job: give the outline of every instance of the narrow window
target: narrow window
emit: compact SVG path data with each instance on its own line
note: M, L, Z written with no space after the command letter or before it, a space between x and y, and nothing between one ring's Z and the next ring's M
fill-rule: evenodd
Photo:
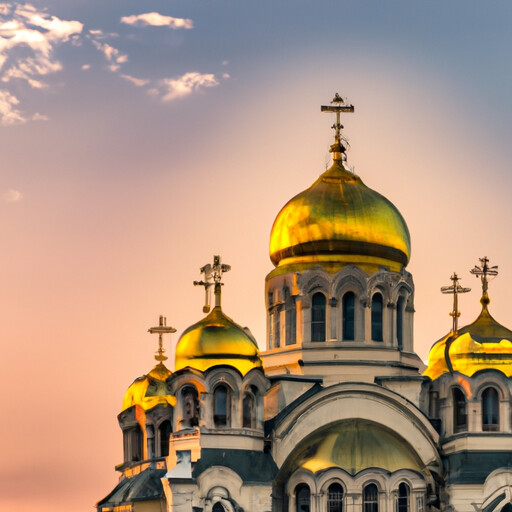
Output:
M255 428L255 401L254 396L250 393L245 393L243 400L243 428Z
M221 385L215 389L214 394L214 423L216 427L227 426L229 419L230 399L228 391L226 387Z
M372 341L383 341L383 299L381 293L375 293L372 299L371 312L371 325Z
M466 399L462 391L458 388L454 388L452 394L453 401L454 423L454 432L458 432L467 429L467 412Z
M288 289L285 289L285 326L286 330L285 345L291 345L296 343L296 307L294 297L290 296Z
M124 432L125 448L125 461L141 461L143 458L143 436L142 431L139 425L128 430Z
M326 300L325 296L321 293L315 293L312 298L312 306L311 329L311 341L316 342L325 341L326 329Z
M342 340L355 340L355 294L352 292L346 292L342 299Z
M343 490L342 486L338 483L334 483L329 486L328 491L327 512L343 512Z
M399 297L398 302L397 300L396 321L397 344L399 350L403 350L403 327L404 307L405 301L403 297Z
M482 392L482 427L483 431L499 431L499 399L497 390L495 388L489 387Z
M281 315L280 308L278 308L274 311L273 315L275 316L275 348L279 348L281 344Z
M378 490L376 484L370 484L365 486L363 492L363 512L378 512Z
M269 315L269 349L275 348L274 347L274 315L272 311Z
M197 391L194 387L188 386L183 389L181 393L182 401L182 413L183 417L182 421L184 427L193 427L199 425L199 410L198 395Z
M220 502L216 502L218 503L215 503L212 509L212 512L225 512L225 508L223 506Z
M396 512L409 512L410 508L410 490L408 484L401 482L398 488L397 508Z
M160 447L160 457L165 457L169 455L169 440L171 432L171 424L169 420L166 420L161 423L159 427Z
M308 486L304 484L301 484L296 487L295 491L296 499L296 512L310 512L310 490Z

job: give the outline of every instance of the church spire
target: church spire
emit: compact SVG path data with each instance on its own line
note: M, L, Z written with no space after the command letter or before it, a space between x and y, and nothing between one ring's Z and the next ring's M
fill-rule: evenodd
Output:
M489 259L485 256L479 259L481 263L481 267L477 266L470 270L470 273L474 275L481 278L482 288L482 296L480 300L483 307L485 307L490 303L490 299L488 295L488 287L489 277L493 278L498 275L498 266L488 267Z
M333 155L333 161L344 160L344 156L346 149L342 142L346 142L341 135L341 130L343 126L340 122L340 115L342 112L347 113L354 113L354 106L346 104L344 99L337 93L336 93L330 105L321 105L321 112L336 113L336 122L331 126L335 131L335 143L331 146L330 151Z
M472 290L469 288L463 288L459 283L460 279L455 271L451 277L452 285L443 287L440 289L443 294L453 294L453 309L450 315L453 319L452 330L453 334L456 334L458 330L458 319L461 313L458 309L458 294L462 293L466 293Z

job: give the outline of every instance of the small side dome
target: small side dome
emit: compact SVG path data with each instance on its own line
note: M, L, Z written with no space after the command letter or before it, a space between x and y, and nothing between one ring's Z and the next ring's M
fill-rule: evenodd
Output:
M132 383L126 392L123 400L121 412L135 405L139 405L143 410L147 411L158 405L171 406L176 406L176 397L170 394L166 381L173 373L164 366L160 361L148 374L138 378Z
M188 367L204 372L211 367L219 365L227 365L237 368L243 376L254 368L261 368L262 364L256 342L243 328L234 322L222 312L220 306L216 306L205 318L190 327L181 335L176 348L175 371Z
M442 338L433 345L429 354L428 366L424 374L433 380L445 373L458 372L470 377L478 371L492 369L499 370L508 377L512 377L512 331L498 323L491 315L488 310L489 299L485 295L482 299L482 310L479 316L473 323L458 330L455 334L452 332Z
M321 263L338 262L386 264L398 270L409 262L410 254L410 236L406 223L397 208L388 200L380 194L364 185L360 178L344 168L342 159L335 159L332 166L318 178L313 185L290 200L281 210L274 221L270 238L270 258L275 266L299 263Z

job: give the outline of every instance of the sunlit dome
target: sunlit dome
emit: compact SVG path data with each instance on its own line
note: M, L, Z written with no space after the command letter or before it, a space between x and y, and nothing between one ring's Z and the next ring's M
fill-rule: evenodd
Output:
M392 472L402 469L411 469L419 472L423 469L421 461L412 448L394 433L377 424L361 420L351 420L334 424L311 435L292 455L286 464L290 471L300 468L316 473L332 468L341 468L351 475L355 475L368 468L379 468Z
M164 366L160 361L149 373L138 378L132 383L126 392L123 400L121 412L135 405L142 407L145 411L149 410L158 405L173 406L176 404L176 399L170 392L166 381L173 373Z
M216 306L205 318L185 330L179 340L176 348L175 371L188 367L204 372L211 367L219 365L227 365L237 368L243 376L254 368L261 368L262 364L256 342L246 331L223 313L220 306Z
M400 268L408 263L410 255L410 238L407 226L401 214L393 204L379 193L367 187L360 178L344 168L342 160L334 160L332 166L317 179L313 185L290 200L281 210L274 221L270 238L270 257L275 266L286 264L305 262L336 262L390 264Z
M478 371L491 369L500 371L508 377L512 376L512 331L497 322L490 314L488 308L490 301L487 291L487 275L497 275L497 267L487 267L487 257L479 260L484 263L481 268L476 266L471 272L476 275L482 277L483 289L483 294L481 299L482 311L474 322L460 329L455 329L435 343L430 350L427 369L423 373L433 380L445 373L458 372L467 376L472 376Z

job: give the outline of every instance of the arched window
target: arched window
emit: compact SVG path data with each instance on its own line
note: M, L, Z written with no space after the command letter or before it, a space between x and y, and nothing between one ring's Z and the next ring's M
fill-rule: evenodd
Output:
M226 386L220 385L215 388L214 394L214 423L216 427L228 426L230 419L230 395Z
M171 424L169 420L164 420L159 426L160 450L160 457L165 457L169 455L169 440L171 432Z
M291 345L296 343L296 311L295 298L290 295L288 288L285 288L285 326L286 330L285 345Z
M378 512L378 490L376 484L369 484L364 487L363 494L363 512Z
M198 393L195 387L190 386L186 386L181 392L182 414L182 422L184 427L193 427L199 425L199 408Z
M255 408L256 410L255 398L252 393L246 392L243 399L243 420L242 424L244 428L255 428Z
M275 318L275 337L274 335L275 343L275 347L278 348L281 346L281 307L278 307L274 310L273 315Z
M311 329L311 341L316 342L321 341L325 341L326 337L326 296L319 292L314 294L312 298Z
M464 393L458 388L454 388L452 392L453 405L454 421L454 432L458 432L467 429L467 408L466 399Z
M310 512L310 491L309 487L305 484L301 484L296 487L295 491L296 501L296 512Z
M487 387L482 394L482 431L499 431L499 399L497 390L492 387Z
M143 458L143 436L142 431L139 425L136 425L135 427L127 429L123 433L124 455L125 461L141 461Z
M216 502L218 503L215 503L212 509L212 512L225 512L225 508L223 506L220 502Z
M410 489L407 484L402 482L398 488L398 492L396 512L409 512L410 508Z
M381 293L377 293L372 296L371 313L371 336L373 341L383 341L383 299Z
M338 483L334 483L329 486L328 491L327 512L343 512L343 487Z
M355 340L355 294L350 291L345 293L342 299L342 340Z
M403 325L404 313L405 299L401 296L397 300L396 319L396 332L398 349L403 351Z

